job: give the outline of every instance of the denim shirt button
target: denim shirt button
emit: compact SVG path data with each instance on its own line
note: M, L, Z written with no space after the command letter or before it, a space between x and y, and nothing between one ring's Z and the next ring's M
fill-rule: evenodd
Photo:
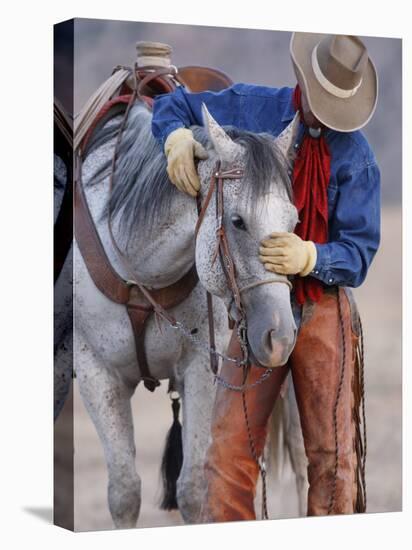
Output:
M327 281L330 283L334 282L333 281L333 278L331 278Z
M294 145L294 149L298 149L299 147L299 143L295 143Z

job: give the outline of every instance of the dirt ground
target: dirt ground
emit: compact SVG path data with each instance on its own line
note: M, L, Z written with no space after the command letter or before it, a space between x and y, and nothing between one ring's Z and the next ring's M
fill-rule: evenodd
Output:
M368 512L399 511L402 506L402 488L401 435L402 431L401 352L402 308L401 285L401 208L393 206L384 208L382 219L382 244L368 276L366 284L355 292L364 327L366 352L366 399L368 438L367 479L368 501ZM164 512L158 509L160 493L160 461L166 433L170 426L171 420L170 402L166 394L167 387L164 383L153 395L141 387L136 392L132 402L135 422L135 437L137 452L137 468L142 480L143 491L142 506L138 527L149 527L183 524L178 512ZM99 439L80 398L76 381L73 390L75 422L74 431L74 476L75 529L81 531L113 528L107 504L107 472ZM280 490L269 485L269 515L274 518L297 516L297 501L291 472L286 472L284 484ZM67 422L70 411L70 400L57 422L62 426ZM273 511L279 509L280 501L282 513Z

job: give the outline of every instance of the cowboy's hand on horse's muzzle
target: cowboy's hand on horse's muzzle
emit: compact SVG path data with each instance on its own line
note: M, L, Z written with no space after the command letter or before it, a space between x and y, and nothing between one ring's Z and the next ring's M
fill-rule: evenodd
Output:
M194 158L204 159L208 158L208 154L202 145L194 139L192 131L185 128L180 128L170 133L165 142L164 150L168 161L167 168L168 175L172 183L181 191L195 197L200 189L200 181L196 170Z
M273 272L287 275L298 274L301 276L306 276L312 271L316 263L317 256L316 247L312 241L304 241L297 235L293 233L281 232L270 233L269 238L262 240L259 250L259 258L267 270Z

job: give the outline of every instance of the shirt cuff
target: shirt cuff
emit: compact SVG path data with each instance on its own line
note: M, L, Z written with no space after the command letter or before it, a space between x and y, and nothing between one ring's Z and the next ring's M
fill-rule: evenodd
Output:
M328 285L332 285L336 284L335 278L331 275L330 270L330 253L328 244L315 244L317 255L317 259L315 265L313 269L308 275L318 279L324 283Z

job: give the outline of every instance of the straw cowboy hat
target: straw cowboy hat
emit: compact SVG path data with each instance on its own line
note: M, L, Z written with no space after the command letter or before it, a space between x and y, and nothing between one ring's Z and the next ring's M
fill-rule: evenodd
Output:
M364 44L358 37L346 35L331 35L295 32L292 36L290 44L290 53L298 82L307 99L310 109L319 121L329 128L339 131L346 132L357 130L365 126L372 116L376 107L378 92L378 79L376 70Z

